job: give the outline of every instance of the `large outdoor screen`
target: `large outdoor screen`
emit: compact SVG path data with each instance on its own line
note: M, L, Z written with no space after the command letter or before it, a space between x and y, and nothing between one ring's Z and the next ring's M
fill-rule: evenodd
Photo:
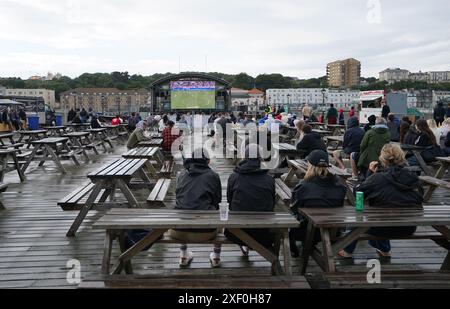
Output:
M171 105L172 109L215 109L216 107L215 99L216 89L215 82L205 81L176 81L170 83L171 91Z

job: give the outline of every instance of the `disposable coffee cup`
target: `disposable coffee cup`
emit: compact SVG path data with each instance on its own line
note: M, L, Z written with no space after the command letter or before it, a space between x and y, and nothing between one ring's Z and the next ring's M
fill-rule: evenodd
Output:
M220 208L220 220L223 221L228 221L229 219L229 209L228 205L221 205Z

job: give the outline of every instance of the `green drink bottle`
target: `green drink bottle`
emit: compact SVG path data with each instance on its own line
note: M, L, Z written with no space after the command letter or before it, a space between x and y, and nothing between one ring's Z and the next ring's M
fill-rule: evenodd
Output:
M364 211L364 192L357 192L356 195L356 210L360 212Z

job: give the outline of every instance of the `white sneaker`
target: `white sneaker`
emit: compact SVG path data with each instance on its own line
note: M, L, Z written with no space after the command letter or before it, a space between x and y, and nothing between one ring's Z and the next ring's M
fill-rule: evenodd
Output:
M210 259L211 265L213 268L217 268L221 267L221 262L220 255L215 254L217 253L212 252L210 255Z
M241 246L240 248L242 252L243 256L244 257L248 258L249 256L249 248L246 246Z
M182 267L186 267L190 265L193 260L194 256L195 255L191 252L187 252L187 254L186 255L182 255L180 258L179 266Z

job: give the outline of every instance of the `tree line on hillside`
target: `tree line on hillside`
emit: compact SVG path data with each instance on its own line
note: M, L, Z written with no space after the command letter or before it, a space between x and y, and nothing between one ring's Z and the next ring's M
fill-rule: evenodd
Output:
M0 85L10 88L22 88L29 89L42 88L55 90L57 99L59 99L59 94L65 91L76 88L116 88L120 90L127 90L144 88L148 88L151 83L163 77L171 75L173 73L155 74L149 76L135 75L131 75L127 72L113 72L111 73L85 73L75 78L64 76L60 78L47 81L41 80L24 80L20 78L0 78ZM249 90L255 87L263 91L272 88L276 89L285 88L328 88L327 76L318 78L304 79L298 79L280 74L260 74L256 78L244 73L233 75L216 72L210 72L209 74L231 82L233 87ZM450 83L434 84L430 84L423 82L406 81L400 82L390 85L386 82L379 82L375 77L369 78L362 78L363 84L351 89L358 90L392 90L411 89L450 90Z

